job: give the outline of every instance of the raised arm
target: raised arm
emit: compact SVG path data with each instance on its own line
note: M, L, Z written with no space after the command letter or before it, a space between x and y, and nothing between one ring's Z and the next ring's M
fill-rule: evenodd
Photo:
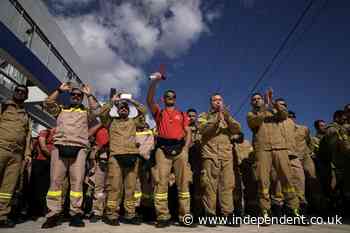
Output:
M131 102L130 103L134 105L138 112L137 118L138 117L142 115L144 115L148 112L147 111L146 107L137 101L133 99L131 99L127 101Z
M288 117L288 110L286 106L282 105L278 102L274 104L274 110L275 108L276 112L274 112L274 114L277 118L277 119L282 121L287 119Z
M218 115L212 120L208 120L207 117L206 113L201 113L198 119L199 127L200 134L204 137L205 137L212 134L216 132L217 128L219 127L220 119L220 114L216 114Z
M239 122L238 122L230 115L228 111L224 111L223 113L224 119L226 122L231 133L232 134L237 134L241 132L241 127Z
M82 91L87 97L88 101L89 109L94 110L96 110L99 106L99 104L96 98L92 93L92 90L90 86L86 84L84 84L81 90L82 90Z
M61 110L61 108L57 102L57 99L60 93L71 90L72 86L68 83L62 83L60 86L60 87L50 94L44 102L44 109L52 115L56 117L57 117Z
M158 106L154 99L155 95L156 87L160 80L162 80L162 75L159 73L155 73L156 78L151 81L148 91L147 98L147 104L150 109L153 115L154 114L157 112Z
M250 129L254 131L259 129L259 128L262 124L264 121L265 117L265 113L261 111L262 112L249 112L247 116L247 122Z

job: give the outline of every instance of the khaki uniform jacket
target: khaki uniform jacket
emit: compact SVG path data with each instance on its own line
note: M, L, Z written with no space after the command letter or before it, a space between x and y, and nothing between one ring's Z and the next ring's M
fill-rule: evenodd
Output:
M289 155L291 155L298 156L297 139L297 127L295 123L292 119L288 118L287 119L281 122L281 128L283 137L286 139L287 147L289 151Z
M279 112L274 109L270 111L264 108L260 111L252 111L248 113L247 118L248 125L253 133L253 146L255 151L265 151L279 149L289 149L290 145L289 145L286 137L285 132L282 127L282 123L288 118L288 113L287 108Z
M239 166L244 159L249 159L251 154L253 151L253 147L249 141L247 140L245 140L241 143L235 143L235 152L237 156L238 160L238 164Z
M154 135L153 131L149 129L150 130L141 131L137 131L136 134L136 141L138 145L139 153L144 159L149 160L150 158L150 154L153 149L155 144Z
M118 117L111 117L109 113L112 107L112 103L106 103L100 110L99 115L104 122L108 122L110 126L109 125L110 147L110 155L115 156L115 155L136 154L140 154L139 148L137 147L136 136L136 129L139 122L138 117L142 115L146 114L146 108L142 105L137 103L135 106L138 111L138 116L134 118L122 119Z
M190 147L191 147L196 144L200 144L201 138L201 136L199 130L198 125L190 125L189 127L191 130L191 143Z
M89 146L88 133L88 125L89 117L91 117L91 114L89 114L89 110L82 105L74 107L72 106L65 107L60 105L55 101L51 101L47 99L44 103L44 109L52 115L57 118L56 132L54 136L54 144L57 145L87 147Z
M218 113L210 111L207 113L201 113L198 120L199 124L199 131L202 137L201 139L202 149L202 158L207 158L225 160L229 160L233 158L233 146L231 142L231 139L234 134L238 134L240 132L241 128L240 124L230 115L228 122L224 121L218 121L217 118Z
M313 152L311 148L311 138L309 129L305 126L296 124L296 150L297 154L301 160L304 156L311 156L311 155Z
M23 106L18 106L13 100L9 100L1 105L0 110L0 148L17 153L23 154L27 156L31 156L31 124L30 119Z
M325 139L328 145L332 152L332 160L335 161L333 160L341 161L341 157L344 156L350 156L350 138L347 132L346 128L345 128L341 125L335 122L333 122L327 126L327 130L326 132ZM338 163L339 165L342 163Z
M317 156L318 152L319 154L319 150L321 139L322 139L324 135L318 134L315 135L315 136L311 138L311 146L313 147L311 147L314 154L315 155Z

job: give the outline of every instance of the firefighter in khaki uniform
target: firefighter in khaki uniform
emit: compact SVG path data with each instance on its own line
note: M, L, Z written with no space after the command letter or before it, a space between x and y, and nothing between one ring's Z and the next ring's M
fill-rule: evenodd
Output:
M323 120L316 120L314 123L314 127L316 131L316 135L311 138L311 147L313 151L313 157L316 162L318 162L319 149L320 143L323 137L325 136L326 132L326 122Z
M159 81L163 79L160 73L153 74L156 78L152 80L148 91L147 102L156 121L158 132L156 150L156 164L152 169L152 173L155 183L154 197L157 219L156 227L166 227L170 225L170 220L171 216L169 212L168 201L168 195L169 175L174 167L175 179L178 191L179 212L178 212L179 222L181 226L190 227L196 226L194 224L190 225L186 225L183 221L183 216L190 213L190 197L189 186L192 180L192 173L188 161L188 152L191 139L191 131L188 126L189 120L186 114L177 110L175 106L176 100L176 93L172 90L166 91L163 96L164 100L165 108L161 109L159 105L155 102L154 98L156 86Z
M253 165L255 161L253 152L253 148L251 144L248 140L244 139L244 134L240 133L235 135L234 135L232 140L234 144L234 161L235 183L235 188L233 193L234 197L235 215L239 217L242 213L242 199L244 200L245 214L252 214L256 209L256 181L253 169Z
M192 139L191 140L191 144L189 150L189 161L193 175L193 181L190 186L191 198L191 212L194 214L195 218L201 216L203 208L202 203L202 195L200 182L201 162L200 164L201 158L201 136L199 130L199 125L197 117L197 111L194 109L188 109L187 112L190 120L189 127L191 130Z
M24 108L24 102L28 97L28 88L23 85L19 85L15 89L12 99L1 104L0 113L0 228L7 228L14 227L16 224L7 217L11 210L10 202L15 189L22 165L23 156L26 160L30 160L31 149L30 148L31 130L29 117Z
M85 225L82 219L83 212L81 208L83 199L83 184L85 173L85 166L87 155L87 147L89 146L88 133L88 126L89 116L92 117L82 103L85 94L88 98L89 106L91 110L97 107L96 99L91 94L91 90L89 86L85 85L81 88L73 87L71 83L64 83L45 100L44 105L45 109L51 114L57 118L57 123L56 132L54 136L54 143L55 147L51 153L50 187L47 196L47 202L50 212L46 215L47 219L41 228L49 228L54 227L60 224L60 214L62 210L62 193L64 181L68 174L70 181L70 214L72 217L69 225L76 227L84 227ZM69 92L70 96L70 106L59 106L56 100L61 92Z
M281 182L283 193L285 196L286 203L290 210L292 216L299 216L299 203L293 186L291 168L289 161L289 148L287 136L283 133L282 124L288 117L288 112L285 104L282 99L276 100L272 107L265 104L262 95L258 93L254 93L251 98L251 103L253 110L247 114L247 122L253 133L253 146L256 154L257 166L258 190L258 196L261 215L266 216L270 214L271 203L270 198L270 176L272 167L274 167Z
M305 193L305 172L309 180L310 186L314 196L318 203L320 202L320 191L315 169L314 163L311 157L312 152L310 148L311 143L311 139L308 128L304 126L296 124L295 119L296 117L294 112L289 111L288 119L282 122L283 135L286 135L288 147L289 147L289 156L292 173L292 183L299 201L300 212L306 215L307 203ZM284 197L280 182L278 178L276 170L272 168L272 180L271 197L273 205L272 208L272 212L277 216L281 216Z
M350 136L347 130L344 126L347 119L344 111L339 110L334 113L333 118L333 122L327 126L326 130L326 134L324 138L324 145L320 146L322 161L329 163L327 171L329 171L328 180L330 180L331 173L332 169L335 173L336 181L336 185L333 190L333 195L336 194L337 202L342 206L338 206L346 213L344 214L349 214L350 200L350 168L349 170L350 162Z
M146 110L144 106L140 104L136 101L131 99L125 100L120 98L118 94L114 94L111 99L111 102L105 105L99 110L101 118L109 120L110 156L108 163L108 171L106 188L107 196L107 201L105 213L103 220L107 225L119 226L119 214L120 206L124 194L124 201L123 205L125 209L124 223L135 224L141 224L140 220L136 215L135 207L136 203L134 195L136 187L136 182L138 173L139 161L138 162L139 150L136 141L136 130L138 118L142 115L146 114ZM129 102L134 105L138 112L137 118L129 118ZM118 117L110 117L110 111L114 104L117 107Z
M202 138L202 162L201 181L203 189L203 198L202 196L205 214L208 216L215 216L216 214L217 193L219 193L219 201L221 209L221 213L225 216L232 215L234 210L233 201L234 178L233 159L233 146L231 142L232 135L240 133L241 128L240 125L230 114L224 107L223 103L223 99L220 94L215 93L210 97L211 105L211 110L207 113L203 113L200 115L198 120L200 125L199 128ZM239 223L236 223L231 226L239 226ZM208 226L214 226L216 225L208 224Z
M296 190L300 201L300 208L305 214L307 210L307 200L305 194L305 183L309 184L308 187L310 191L310 195L309 196L312 203L315 207L321 206L321 190L319 181L316 175L316 170L314 162L311 156L313 155L312 146L312 141L310 131L306 126L297 124L296 121L296 117L295 113L290 111L289 114L289 118L293 120L295 124L295 129L296 139L295 137L296 145L296 154L301 163L301 168L294 172L296 180L295 185ZM308 182L304 183L306 179Z
M294 122L290 117L285 120L279 123L282 131L282 135L285 137L288 150L288 156L290 163L292 174L291 180L293 185L295 191L295 185L305 180L304 173L301 177L297 177L295 173L302 170L302 164L298 158L296 146L296 127ZM270 190L271 194L271 211L274 216L281 217L283 214L284 195L283 194L280 180L279 175L274 167L272 167L271 172L271 186ZM296 193L297 197L298 195L297 191Z
M105 192L105 187L107 174L107 170L109 154L109 137L108 128L103 127L103 123L99 122L89 129L89 135L94 138L94 145L89 156L92 164L92 172L93 174L92 179L94 182L93 199L92 208L92 212L89 217L90 223L95 223L101 220L104 212L106 195Z
M154 211L153 206L154 206L153 199L154 183L152 179L151 170L152 162L151 157L151 153L154 148L155 141L153 131L149 127L145 120L145 116L140 116L140 119L138 123L136 135L136 140L140 155L140 166L139 170L137 188L134 195L137 202L137 207L140 207L140 209L143 220L149 221L153 220L154 216L152 216Z

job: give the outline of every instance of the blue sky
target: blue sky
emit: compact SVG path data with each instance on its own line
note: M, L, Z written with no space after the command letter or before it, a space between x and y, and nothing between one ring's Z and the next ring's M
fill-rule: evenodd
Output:
M49 8L57 19L62 29L73 42L80 41L77 32L84 32L84 28L94 28L94 44L98 47L97 52L105 53L111 64L115 61L118 69L112 72L125 74L117 77L121 88L135 93L144 101L148 82L146 78L147 74L157 69L162 62L166 65L169 78L161 84L158 90L158 96L166 89L174 89L177 93L179 107L184 110L191 107L195 108L200 112L208 110L209 104L208 100L211 93L216 92L222 93L227 104L234 113L247 95L254 83L262 72L305 7L308 1L302 0L230 0L206 1L194 0L188 8L180 6L170 6L165 12L166 17L149 21L149 24L134 26L139 30L129 31L133 24L126 30L128 36L133 35L144 40L129 44L122 40L113 44L113 53L105 48L102 39L110 40L109 31L116 28L105 27L99 28L91 19L111 13L101 11L102 7L94 0L73 0L79 3L72 14L66 7L66 0L49 0ZM315 0L313 6L264 81L258 87L257 91L263 91L272 86L275 96L286 98L291 110L296 112L298 121L311 127L314 119L323 119L330 121L333 112L349 103L347 82L349 81L350 67L347 63L350 59L350 31L347 24L350 20L350 2L345 0ZM250 135L245 117L251 106L247 103L236 118L242 125L244 132ZM164 20L175 16L188 19L188 25L182 25L183 29ZM88 64L96 62L87 54L78 50L85 48L80 45L75 48ZM122 11L124 16L133 17L132 12ZM104 67L102 63L94 69L110 69L110 67ZM89 77L94 85L99 77ZM114 84L106 83L106 92ZM114 73L107 73L105 79L112 77ZM99 86L99 93L103 93L104 86ZM116 4L115 10L119 13L120 5ZM139 76L129 79L127 75ZM159 22L160 34L157 30L157 26ZM117 17L119 21L126 19ZM115 13L109 16L115 18ZM139 37L139 32L143 35Z

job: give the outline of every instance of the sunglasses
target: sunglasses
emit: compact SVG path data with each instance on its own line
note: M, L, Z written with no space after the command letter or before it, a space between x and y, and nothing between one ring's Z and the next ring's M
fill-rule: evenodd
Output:
M126 106L121 106L117 108L120 109L124 109L128 110L130 109Z
M70 96L75 97L75 96L80 97L84 96L80 93L76 93L72 92L74 93L70 93Z
M163 97L171 99L176 99L176 95L166 95Z

